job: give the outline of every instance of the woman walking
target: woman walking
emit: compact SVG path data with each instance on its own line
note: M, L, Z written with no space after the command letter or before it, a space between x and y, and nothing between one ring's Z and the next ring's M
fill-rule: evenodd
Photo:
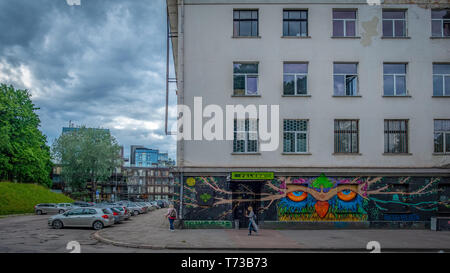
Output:
M249 224L248 228L249 230L249 234L247 235L251 236L252 229L257 235L258 229L258 227L256 223L256 216L254 212L252 207L250 205L248 208L248 212L245 216L249 218Z
M169 220L170 228L169 230L173 232L174 230L174 222L177 217L177 212L173 205L171 204L170 203L169 208L167 214L165 215L168 219Z

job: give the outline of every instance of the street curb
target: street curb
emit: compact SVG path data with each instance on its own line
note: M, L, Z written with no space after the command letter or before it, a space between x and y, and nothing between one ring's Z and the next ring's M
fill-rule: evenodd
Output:
M199 247L165 246L138 244L114 241L103 237L100 234L101 231L97 231L91 236L96 240L104 243L116 246L132 248L144 249L163 250L163 249L170 250L193 250L216 251L286 251L299 252L297 251L308 252L365 252L370 253L370 251L365 248L279 248L269 247L271 248L263 247L259 248L249 247ZM450 253L450 248L382 248L380 252L441 252Z

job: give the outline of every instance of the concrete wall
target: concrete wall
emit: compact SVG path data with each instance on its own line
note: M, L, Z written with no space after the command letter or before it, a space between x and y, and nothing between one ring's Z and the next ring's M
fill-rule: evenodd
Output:
M232 141L184 141L184 166L259 167L295 166L300 167L426 167L439 166L450 163L449 156L433 155L433 118L450 118L450 98L432 98L432 62L450 62L450 39L431 39L431 11L414 5L393 5L371 6L364 4L213 4L206 5L188 4L197 1L186 1L185 12L184 103L193 109L193 96L203 96L203 104L217 104L223 106L227 104L280 104L280 122L286 118L309 119L309 155L282 155L282 133L281 129L279 150L272 152L263 152L259 155L232 155ZM232 97L233 89L233 61L259 61L259 90L261 97L250 98ZM359 119L360 155L334 156L333 121L339 118ZM308 90L311 97L282 97L283 61L309 61ZM358 62L359 90L361 97L339 98L333 97L333 61ZM409 155L384 155L383 119L409 119ZM383 98L383 62L407 62L407 88L411 97L397 98ZM408 39L381 39L381 8L407 8ZM308 8L309 39L282 39L282 14L283 8ZM233 8L259 8L259 39L233 38ZM357 39L332 39L332 8L358 8Z

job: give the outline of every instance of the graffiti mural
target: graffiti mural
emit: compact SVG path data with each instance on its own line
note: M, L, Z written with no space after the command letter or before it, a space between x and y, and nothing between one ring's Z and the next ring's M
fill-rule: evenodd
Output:
M364 208L367 207L367 200L362 196L366 193L362 191L361 184L361 180L351 181L347 179L341 180L326 177L324 174L316 178L310 179L297 178L292 180L291 184L286 185L286 197L282 198L278 204L278 217L280 221L363 221L367 220L367 213Z
M240 181L228 181L225 176L206 176L188 177L178 186L183 187L183 215L185 219L194 220L226 220L231 221L236 219L236 211L243 207L257 203L258 220L299 222L303 221L334 221L338 222L363 221L429 221L431 217L444 208L449 208L450 200L441 197L446 195L441 185L450 183L449 178L411 177L333 177L323 174L315 177L304 177L282 176L276 177L272 180L259 181L261 187L257 188Z

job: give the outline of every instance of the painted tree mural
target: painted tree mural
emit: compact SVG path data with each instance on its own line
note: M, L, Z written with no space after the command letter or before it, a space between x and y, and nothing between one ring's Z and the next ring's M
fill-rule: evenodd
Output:
M261 203L258 213L265 219L281 221L358 221L395 220L397 216L406 214L408 218L401 218L397 220L426 220L441 207L449 208L450 204L448 198L439 198L439 191L443 191L438 186L442 178L398 177L328 177L323 174L316 177L277 177L273 180L262 182L261 191L255 191L244 183L239 183L239 188L232 190L230 186L239 182L227 181L225 177L202 176L186 178L183 184L183 205L188 219L203 219L232 220L232 214L237 207L242 204L249 204L256 201Z

